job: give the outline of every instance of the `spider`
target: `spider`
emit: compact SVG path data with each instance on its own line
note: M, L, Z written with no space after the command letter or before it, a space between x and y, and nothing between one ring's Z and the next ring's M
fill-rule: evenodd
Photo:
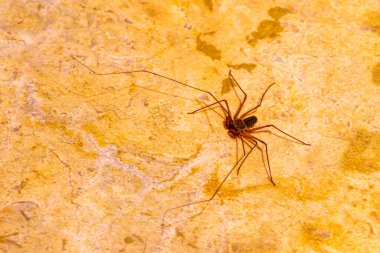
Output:
M237 174L239 174L240 169L248 157L258 144L262 144L263 148L259 147L262 155L267 176L274 187L275 183L272 176L268 152L267 143L253 135L256 132L261 132L270 129L276 130L289 137L297 143L310 146L311 144L306 143L301 140L294 137L272 124L260 126L256 126L258 119L253 114L261 105L265 95L268 91L275 83L268 86L262 95L257 105L241 113L247 99L247 95L233 76L231 71L229 71L229 79L233 88L236 85L243 95L243 99L239 101L239 105L235 113L232 113L227 100L223 99L219 100L209 91L198 88L154 72L146 70L120 71L105 73L99 73L93 70L77 59L73 55L72 58L94 74L99 75L114 75L121 74L146 73L154 75L171 81L176 83L199 91L209 95L215 102L188 113L193 114L208 108L212 108L214 105L220 107L224 116L224 126L231 138L236 140L236 144L237 148L240 140L244 154L238 158L236 162L214 192L212 196L208 199L189 203L168 209L164 212L163 217L162 226L165 227L165 217L170 211L192 205L206 202L206 204L196 216L202 214L209 202L211 202L219 191L232 172L237 168Z

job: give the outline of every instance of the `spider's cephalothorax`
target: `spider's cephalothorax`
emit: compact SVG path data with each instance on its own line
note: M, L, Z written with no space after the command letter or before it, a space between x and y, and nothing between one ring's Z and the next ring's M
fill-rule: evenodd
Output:
M255 124L257 121L257 117L255 116L251 116L243 119L232 119L231 117L227 117L225 121L225 125L226 127L229 131L230 135L237 137L242 133L248 129L252 128Z

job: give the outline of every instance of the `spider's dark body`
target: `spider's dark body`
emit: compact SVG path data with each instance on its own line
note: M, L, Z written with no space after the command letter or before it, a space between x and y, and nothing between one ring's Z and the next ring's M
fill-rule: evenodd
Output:
M243 119L232 119L231 117L227 117L225 121L225 126L229 131L229 135L232 137L238 137L247 130L253 127L257 121L257 117L255 116L251 116Z

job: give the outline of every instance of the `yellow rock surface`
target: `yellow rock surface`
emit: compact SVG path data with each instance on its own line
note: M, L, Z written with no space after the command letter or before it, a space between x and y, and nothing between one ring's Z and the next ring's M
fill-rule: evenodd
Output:
M380 49L380 7L378 1L339 1L335 0L295 1L200 0L194 1L35 1L3 0L0 9L0 124L0 252L380 252ZM273 124L313 146L304 146L266 132L255 135L268 143L274 186L268 181L259 149L254 151L237 175L233 173L200 216L204 203L168 210L188 203L210 198L236 161L236 142L228 136L218 108L193 114L187 113L214 101L204 93L147 73L124 75L94 75L71 56L98 72L147 69L209 91L228 100L233 111L240 102L228 82L229 69L248 95L246 109L256 105L263 91L274 82L257 113L258 125Z

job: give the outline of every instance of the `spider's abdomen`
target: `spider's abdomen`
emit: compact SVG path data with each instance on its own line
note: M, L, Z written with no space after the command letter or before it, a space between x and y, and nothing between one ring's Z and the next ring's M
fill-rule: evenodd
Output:
M253 116L250 116L250 117L243 119L244 125L245 123L246 128L251 128L257 121L257 117Z

